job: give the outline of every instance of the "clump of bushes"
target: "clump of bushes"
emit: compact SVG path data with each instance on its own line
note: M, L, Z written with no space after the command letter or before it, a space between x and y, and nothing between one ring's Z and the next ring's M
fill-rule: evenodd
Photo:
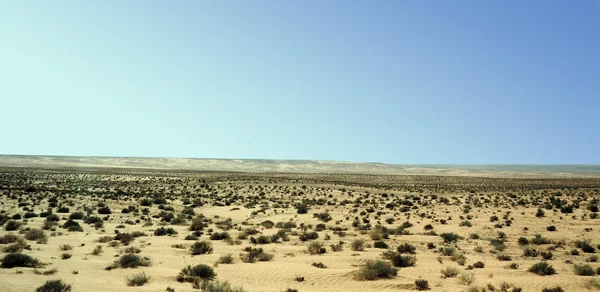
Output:
M232 287L229 282L225 281L203 281L199 288L203 291L208 292L247 292L241 287Z
M582 276L592 276L596 275L596 271L589 265L586 264L582 265L576 265L574 266L574 270L575 274Z
M269 261L273 259L273 255L271 254L265 253L263 249L261 248L257 248L247 247L243 250L247 253L243 254L240 254L240 259L245 263L253 263L257 261Z
M418 291L430 290L430 287L428 281L423 279L419 279L415 280L415 285Z
M356 239L352 241L350 245L352 251L363 251L365 248L365 241L362 239Z
M41 286L36 289L36 292L70 292L72 288L71 285L67 284L61 280L57 279L58 280L49 280L47 281Z
M398 272L398 269L394 267L388 262L372 260L368 260L355 274L354 278L359 281L370 281L379 279L392 278L396 276Z
M42 266L41 262L37 259L25 254L20 253L16 253L10 253L5 255L0 266L2 268L26 267L35 268Z
M319 241L312 241L314 242L310 242L307 247L307 252L312 255L318 254L322 254L326 253L326 250L324 246L324 243Z
M211 242L207 241L198 241L193 244L192 245L190 249L192 255L207 254L209 254L213 252L213 250Z
M148 266L152 263L151 262L148 258L143 258L140 256L136 254L124 254L116 261L110 266L106 268L108 270L120 267L121 268L137 268L141 266Z
M192 283L201 280L206 281L214 279L216 277L216 273L214 272L213 268L207 265L203 264L199 264L194 266L189 265L182 269L177 276L177 281L182 282L188 282Z
M416 256L408 254L394 254L391 258L392 264L396 267L410 267L415 266L416 262Z
M542 261L531 266L528 271L532 273L542 276L557 274L555 270L551 265L546 262Z
M168 227L170 228L159 227L154 231L154 235L157 236L164 236L169 235L167 236L177 235L178 233L177 231L172 228Z
M142 286L147 283L149 282L151 277L147 276L144 272L137 274L127 278L126 280L127 286L135 287L136 286Z

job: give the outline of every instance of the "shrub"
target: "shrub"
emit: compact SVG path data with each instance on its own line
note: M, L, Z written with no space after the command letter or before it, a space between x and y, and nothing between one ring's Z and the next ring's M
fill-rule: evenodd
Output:
M62 253L61 255L61 259L66 260L71 258L72 256L72 254L68 253Z
M140 266L149 266L151 262L147 259L143 258L136 254L125 254L120 257L110 268L118 267L123 268L136 268Z
M9 220L5 223L4 227L6 231L13 231L18 229L21 227L22 223L14 220Z
M326 269L327 267L326 265L321 262L317 263L315 262L311 264L313 265L312 266L323 269Z
M317 254L321 254L326 253L326 250L324 246L324 243L319 241L313 241L308 244L307 249L308 253L312 255Z
M189 230L192 231L199 231L203 230L206 226L204 223L204 218L201 216L196 216L192 221Z
M36 241L40 243L44 243L47 242L47 238L44 232L40 229L32 228L25 234L25 238L28 240Z
M430 290L430 287L428 281L423 279L419 279L415 280L415 285L418 291Z
M318 238L318 233L316 232L303 232L299 237L300 240L303 241L313 240Z
M455 277L459 274L459 270L457 268L448 266L441 270L442 276L444 278L451 278Z
M397 247L397 251L400 253L406 253L415 254L416 252L416 248L412 245L408 243L402 243Z
M396 276L398 272L398 269L392 266L390 263L382 261L368 260L355 274L355 279L359 281L369 281L376 280L382 278L392 278Z
M590 245L590 243L586 241L576 241L575 243L576 247L582 249L583 252L586 253L595 253L595 249L594 247Z
M473 273L469 273L465 272L466 273L461 273L459 277L458 278L459 283L463 285L470 285L475 281L475 277Z
M539 262L530 267L528 271L536 274L541 276L557 274L555 270L551 265L546 262Z
M177 277L177 281L182 282L194 282L199 280L203 280L205 281L214 279L216 277L216 273L214 272L213 268L207 265L203 264L199 264L194 266L189 265L181 270Z
M225 281L203 281L199 288L203 291L208 292L247 292L241 287L232 287L229 282Z
M3 268L26 267L34 268L39 267L42 265L40 261L28 255L20 253L8 253L2 260L0 267Z
M137 274L127 278L126 280L127 286L142 286L150 281L150 277L148 276L143 272L138 274Z
M211 240L226 240L230 238L232 238L231 237L228 232L215 232L211 234L210 237Z
M561 287L557 286L558 287L550 288L544 288L543 287L542 292L564 292L564 291Z
M552 231L550 232L555 231L556 231L556 226L552 225L548 226L546 228L547 231Z
M539 234L535 234L534 238L530 241L534 244L539 245L548 244L553 243L548 239L543 237Z
M36 289L36 292L70 292L72 288L71 289L71 285L65 283L61 280L48 280L41 286Z
M474 268L484 268L485 266L485 264L483 262L479 261L477 263L476 261L473 265Z
M365 248L365 241L362 239L356 239L352 241L350 245L352 251L363 251Z
M164 236L169 235L167 236L177 235L178 233L177 231L172 228L168 227L170 228L159 227L154 231L154 235L157 236Z
M455 233L443 233L439 235L443 238L444 242L448 243L455 242L461 239L462 239L462 237Z
M376 241L375 240L374 245L375 248L386 249L388 248L388 246L385 242L381 241Z
M241 254L240 257L243 263L253 263L257 261L268 261L272 260L273 256L272 254L264 253L263 249L261 248L255 248L247 247L246 249L245 247L246 254Z
M582 276L592 276L596 275L596 271L589 265L586 264L582 265L576 265L574 266L574 270L575 274Z
M233 255L230 253L223 255L219 257L218 263L221 264L232 264L234 261Z
M209 254L213 252L213 250L211 242L207 241L198 241L193 244L192 245L190 249L192 255L207 254Z
M10 233L2 236L0 236L0 244L8 244L16 242L23 239L21 237L15 234Z
M416 256L412 255L402 254L394 254L391 258L391 259L393 266L398 267L410 267L415 265L416 263Z
M83 219L85 215L84 214L83 212L75 212L71 214L70 213L69 219L74 220L79 220Z

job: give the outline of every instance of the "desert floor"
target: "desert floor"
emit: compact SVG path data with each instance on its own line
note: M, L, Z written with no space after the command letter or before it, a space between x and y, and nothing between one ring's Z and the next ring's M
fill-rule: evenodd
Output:
M597 215L600 184L599 178L528 179L427 176L325 175L262 173L127 171L123 170L47 171L31 169L0 169L0 259L16 254L26 254L40 261L28 267L5 267L0 269L0 291L34 291L48 280L59 279L72 286L72 291L165 291L169 287L175 291L198 291L191 282L178 282L178 275L185 266L209 265L216 274L212 282L226 282L247 291L417 291L416 280L426 280L431 291L541 291L545 288L561 287L565 291L583 291L600 289L600 276L597 276L600 222ZM397 265L397 274L374 275L363 269L368 260L382 261L390 271ZM114 264L126 255L138 255L145 264L135 268L124 268ZM129 288L127 279L142 272L151 278L142 286ZM529 269L540 261L549 264L556 272L540 276ZM192 255L191 246L197 242L212 246L211 252ZM254 262L245 248L263 248ZM224 259L230 253L233 263Z

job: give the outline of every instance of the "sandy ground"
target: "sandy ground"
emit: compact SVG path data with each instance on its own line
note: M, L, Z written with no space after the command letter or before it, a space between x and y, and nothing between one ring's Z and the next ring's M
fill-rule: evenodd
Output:
M43 174L8 172L0 176L1 211L4 216L25 215L26 209L37 214L48 209L50 198L57 197L58 205L69 206L69 213L57 213L57 208L52 208L64 224L70 213L89 207L93 210L90 216L106 217L97 213L98 202L105 202L112 211L100 229L79 220L84 232L69 232L59 226L43 231L48 237L46 244L27 240L32 249L22 251L47 264L38 271L57 269L54 275L36 275L33 268L0 268L0 291L33 291L50 279L61 279L72 286L72 291L164 291L168 286L180 291L198 291L189 283L178 283L176 276L185 265L207 264L214 267L218 279L242 287L247 291L285 291L290 288L300 291L416 291L415 280L426 279L433 291L463 291L475 287L500 290L501 283L505 282L524 291L540 291L544 288L560 286L566 291L586 291L593 288L587 282L600 276L579 276L574 273L574 264L588 264L596 269L600 264L586 261L595 254L579 251L579 255L572 255L576 240L586 240L594 247L599 243L600 219L591 219L588 206L593 205L592 199L600 197L599 188L589 186L568 189L531 187L516 184L513 191L474 191L456 190L456 186L448 184L437 185L436 189L449 190L434 193L425 189L422 193L407 191L415 186L388 186L370 187L336 182L263 178L258 176L238 180L231 176L205 178L192 175L183 176L94 174ZM371 281L355 281L356 271L369 259L386 261L382 255L386 249L374 248L369 232L377 225L392 229L400 226L406 221L413 225L404 229L408 235L391 235L383 241L393 250L403 242L416 246L416 266L401 267L396 277ZM196 241L183 239L189 234L190 219L177 226L160 221L161 204L153 204L149 207L148 224L131 222L144 216L140 212L124 214L120 211L130 205L141 210L140 202L144 198L164 198L176 216L187 206L183 200L200 198L203 205L192 209L211 221L197 241L211 241L214 252L210 254L192 256L188 247ZM238 244L230 244L223 240L210 240L210 230L223 233L214 223L229 217L234 226L227 231L233 239L252 226L264 235L276 234L279 228L264 228L261 223L269 220L275 223L293 221L299 227L289 230L289 241L265 244L251 244L249 235ZM149 267L106 270L129 246L140 247L142 256L149 257L152 263ZM528 271L529 267L541 261L541 257L523 257L523 249L528 247L553 252L553 258L547 261L556 269L556 275L540 276ZM325 224L329 230L318 231L318 241L325 243L326 254L310 255L307 251L308 242L299 240L302 222L314 229L317 224ZM242 263L239 256L247 246L260 247L275 257L269 262ZM127 246L97 242L103 236L115 236L115 229L122 233L140 231L147 235L137 238ZM552 198L579 205L572 213L562 213L555 205L545 210L545 216L537 219L534 213ZM28 228L43 228L45 217L14 220L24 223L19 230L10 231L0 228L0 236L11 233L25 235ZM475 281L467 283L456 278L442 278L441 270L446 267L457 267L461 274L472 273ZM452 245L467 258L463 266L441 254L439 248ZM516 240L521 237L532 239L535 233L552 240L554 244L520 246ZM142 272L151 277L148 283L140 287L127 287L125 278ZM490 239L498 237L499 231L506 234L506 249L498 252L490 243ZM177 236L155 236L153 231L162 226L175 228ZM458 242L445 244L439 234L453 232L464 238ZM352 251L349 244L355 239L364 239L368 247L361 251ZM234 255L235 263L215 265L220 256L229 253ZM303 202L310 208L306 214L298 214L295 207ZM312 215L328 212L332 219L325 223ZM332 251L329 245L344 241L342 252ZM485 264L484 268L468 269L469 265L479 261ZM338 227L345 229L345 236L341 236L330 229ZM436 235L427 233L424 226L432 224ZM91 255L97 245L102 246L103 254ZM511 256L510 262L497 259L499 254ZM66 244L73 246L71 251L61 251L59 247ZM319 261L328 267L321 269L310 265ZM401 202L411 201L412 207L403 210ZM352 225L355 217L361 222L362 230ZM458 226L465 219L471 223L472 227ZM518 269L505 268L509 263L518 263ZM60 255L66 252L73 255L64 261ZM494 214L500 218L496 223L489 220ZM469 234L478 234L480 239L470 239ZM469 183L469 189L478 189L477 184ZM550 224L557 228L552 232L546 229ZM365 219L370 221L370 228L364 228ZM427 243L434 243L436 248L428 249ZM305 277L303 282L296 281L297 276ZM386 218L395 218L393 223L386 222ZM230 206L220 206L229 200ZM177 243L184 249L172 247ZM25 190L33 185L36 190ZM321 199L322 205L313 201ZM474 251L479 245L481 252Z

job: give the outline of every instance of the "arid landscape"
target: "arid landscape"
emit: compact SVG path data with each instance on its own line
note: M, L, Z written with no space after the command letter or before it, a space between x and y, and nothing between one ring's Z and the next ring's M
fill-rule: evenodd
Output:
M337 173L262 172L258 169L244 172L88 166L56 167L9 164L5 158L0 175L0 248L1 254L0 291L70 291L121 291L538 291L583 291L600 289L599 237L600 223L597 212L600 196L600 178L593 175L564 174L546 177L536 174L508 177L505 173L496 178L490 170L485 177L470 175L421 175Z

